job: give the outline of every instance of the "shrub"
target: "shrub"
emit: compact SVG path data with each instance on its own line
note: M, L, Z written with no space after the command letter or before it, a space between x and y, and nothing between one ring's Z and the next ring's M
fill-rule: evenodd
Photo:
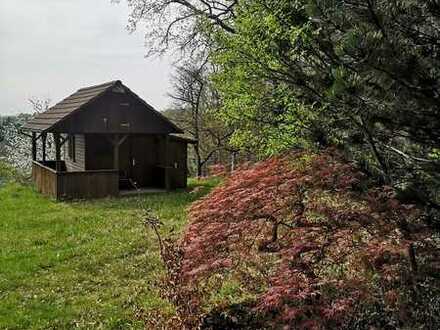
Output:
M370 187L361 173L333 149L316 154L296 151L266 160L248 168L236 171L221 185L190 208L190 221L181 243L182 255L180 275L186 285L198 287L214 276L234 276L244 288L257 295L253 313L270 316L274 323L308 329L349 327L353 316L379 303L399 322L405 324L417 324L418 320L406 317L401 311L416 308L415 299L423 306L423 298L413 293L421 282L434 286L439 283L430 280L436 272L432 260L439 256L439 239L435 240L426 226L420 221L421 213L414 205L404 205L397 200L392 189L388 187ZM430 324L438 321L438 314L424 318Z
M216 164L208 166L208 172L209 176L222 177L227 175L227 170L225 165L221 164Z

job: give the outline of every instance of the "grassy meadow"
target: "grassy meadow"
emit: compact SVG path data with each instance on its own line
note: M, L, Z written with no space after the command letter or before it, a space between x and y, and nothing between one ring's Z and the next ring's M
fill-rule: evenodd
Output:
M132 329L143 328L143 322L136 317L136 310L168 306L159 298L152 285L162 271L155 237L151 231L144 227L139 215L141 207L152 209L164 222L163 233L167 234L171 231L179 233L186 221L186 210L190 203L206 194L217 183L213 180L200 182L191 181L187 191L87 201L57 202L36 193L32 186L12 182L0 184L0 329L69 329L73 328L94 329ZM190 192L196 185L201 187Z

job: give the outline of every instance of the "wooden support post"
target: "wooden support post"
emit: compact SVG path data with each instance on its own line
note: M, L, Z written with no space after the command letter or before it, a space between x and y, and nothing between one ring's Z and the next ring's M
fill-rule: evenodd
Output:
M34 132L32 132L32 157L33 161L36 161L37 159L37 147L36 142L37 138L36 137L36 133Z
M115 170L119 170L119 145L117 142L119 139L119 135L115 135L114 137L113 144L113 167Z
M46 160L46 141L47 135L48 134L44 133L42 135L42 159L44 163Z
M61 172L61 147L60 134L58 133L53 133L54 137L56 153L56 170L57 172Z
M127 139L128 135L124 135L121 139L120 136L117 134L116 133L113 137L113 139L109 138L113 146L113 168L117 170L119 170L119 148L122 143Z
M62 138L60 135L60 147L62 147L69 139L69 134L67 134L65 138Z
M165 136L165 164L164 168L165 182L165 187L166 191L169 191L170 189L170 173L169 154L169 135Z

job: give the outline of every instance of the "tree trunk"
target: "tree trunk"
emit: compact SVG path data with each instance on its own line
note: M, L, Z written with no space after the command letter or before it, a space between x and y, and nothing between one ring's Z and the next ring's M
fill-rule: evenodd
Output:
M273 243L277 241L278 237L278 231L279 223L274 222L272 228L272 233L271 242Z
M199 144L197 143L196 143L192 146L194 146L194 150L196 155L197 169L197 177L201 177L203 174L203 163L201 157L199 148Z
M413 244L410 244L408 247L408 255L409 261L411 268L412 272L417 272L418 268L417 262L416 260L416 256L415 249Z
M230 168L232 173L235 169L236 163L236 152L232 152L231 155L231 166Z
M373 137L372 133L371 133L367 124L364 119L360 119L361 122L356 124L363 130L364 134L366 137L374 156L376 159L382 171L383 175L384 183L387 184L391 184L392 182L388 165L386 161L378 149Z
M197 170L197 175L198 177L202 177L203 175L203 165L199 162L201 161L198 161Z

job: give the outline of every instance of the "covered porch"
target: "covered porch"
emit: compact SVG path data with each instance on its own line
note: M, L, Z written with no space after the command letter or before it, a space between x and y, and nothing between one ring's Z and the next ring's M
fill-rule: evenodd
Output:
M69 170L66 165L66 161L62 159L62 153L63 147L67 145L68 148L64 148L65 152L65 157L72 157L71 152L76 153L75 147L72 143L72 135L66 134L64 136L58 133L49 133L43 132L39 134L33 131L31 135L32 151L32 178L38 191L43 194L54 198L58 200L67 199L99 198L110 196L117 196L119 193L119 169L83 170ZM55 150L55 159L51 160L47 160L47 146L48 134L52 134Z
M82 135L50 133L32 133L32 177L39 192L59 200L68 199L79 199L100 198L110 196L128 196L138 193L167 191L179 185L182 177L186 180L186 166L182 166L182 162L176 159L175 142L171 136L128 134L88 134ZM47 159L47 142L48 134L52 134L55 148L55 159ZM186 156L183 161L186 163Z

